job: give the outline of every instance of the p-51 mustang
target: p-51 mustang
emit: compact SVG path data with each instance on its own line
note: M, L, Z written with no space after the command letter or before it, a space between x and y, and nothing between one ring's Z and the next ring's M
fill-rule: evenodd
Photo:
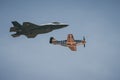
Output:
M63 46L68 47L73 51L77 51L77 50L76 46L80 45L84 45L85 48L85 42L86 44L85 37L83 37L83 40L74 40L74 38L72 34L68 34L67 40L58 41L53 37L51 37L49 43L56 45L60 45Z
M23 25L19 24L17 21L13 21L12 24L15 26L10 28L10 32L16 32L16 33L11 35L11 36L16 37L21 36L19 35L24 35L28 38L33 38L37 36L38 34L42 34L50 32L57 29L63 28L69 26L66 24L61 23L57 22L54 22L46 24L38 25L28 22L23 22Z

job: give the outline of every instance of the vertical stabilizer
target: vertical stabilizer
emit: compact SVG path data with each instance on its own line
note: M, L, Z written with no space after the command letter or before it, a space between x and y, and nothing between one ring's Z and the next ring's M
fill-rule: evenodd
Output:
M21 24L16 21L12 21L12 23L14 26L15 27L21 27Z
M10 28L10 32L14 32L21 31L21 27L23 26L16 21L12 21L12 23L14 26Z
M52 44L53 42L53 45L56 41L54 37L50 37L50 39L49 43Z

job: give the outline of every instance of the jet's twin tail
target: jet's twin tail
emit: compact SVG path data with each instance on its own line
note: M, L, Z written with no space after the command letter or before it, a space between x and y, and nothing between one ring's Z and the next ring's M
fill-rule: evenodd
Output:
M16 32L20 30L21 30L22 25L16 21L14 21L12 22L13 26L13 27L10 28L10 32Z

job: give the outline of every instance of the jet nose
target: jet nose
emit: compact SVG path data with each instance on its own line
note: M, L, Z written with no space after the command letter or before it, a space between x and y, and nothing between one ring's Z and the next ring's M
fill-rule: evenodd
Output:
M66 24L61 27L66 27L70 25Z
M65 27L66 27L70 25L66 24Z
M62 25L57 25L53 26L52 30L53 29L57 29L64 28L68 26L68 24L60 24Z

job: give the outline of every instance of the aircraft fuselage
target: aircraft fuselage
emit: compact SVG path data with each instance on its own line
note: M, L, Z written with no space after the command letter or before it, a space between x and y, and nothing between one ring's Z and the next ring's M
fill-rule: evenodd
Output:
M63 28L69 26L67 24L63 24L59 23L60 24L55 23L57 24L54 23L41 25L36 25L32 23L26 22L23 23L23 25L21 25L17 22L12 22L14 26L15 27L11 27L10 30L10 32L16 32L16 34L12 34L13 37L17 37L19 35L25 35L29 38L33 38L32 36L35 36L38 34L42 34L50 32L57 29ZM31 37L28 36L32 35Z

